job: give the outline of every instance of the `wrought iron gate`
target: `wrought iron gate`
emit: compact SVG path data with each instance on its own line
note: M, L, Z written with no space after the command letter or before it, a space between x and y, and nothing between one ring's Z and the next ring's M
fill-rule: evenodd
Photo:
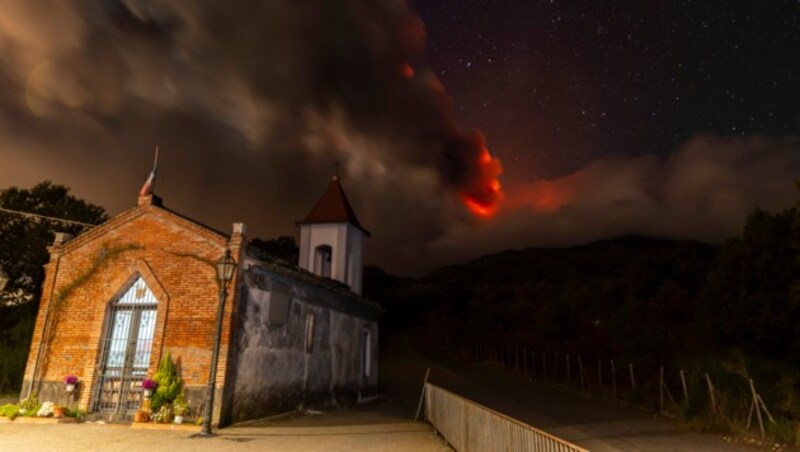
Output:
M93 410L108 413L125 415L134 413L140 407L142 398L141 381L145 378L149 364L157 311L157 300L150 289L141 277L137 277L133 283L121 297L110 305L106 319L105 336L103 340L101 359L98 364L98 379L96 383Z

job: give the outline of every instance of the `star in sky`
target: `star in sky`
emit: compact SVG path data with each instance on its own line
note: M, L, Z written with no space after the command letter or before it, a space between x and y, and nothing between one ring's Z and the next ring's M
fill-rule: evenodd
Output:
M757 133L779 135L800 133L800 91L797 78L800 55L800 8L796 1L780 1L758 4L748 1L727 2L722 9L701 1L660 1L612 4L587 0L569 2L525 0L490 1L416 0L412 5L428 26L429 62L452 94L461 126L483 129L492 152L513 165L506 165L505 178L511 181L553 176L572 171L591 160L612 155L669 154L695 134L706 132L739 136Z

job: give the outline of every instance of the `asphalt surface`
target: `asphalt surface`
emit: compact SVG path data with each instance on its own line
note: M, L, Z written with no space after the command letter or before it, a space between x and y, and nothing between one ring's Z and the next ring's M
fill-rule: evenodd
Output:
M726 441L721 435L697 433L674 421L657 418L641 410L622 406L608 401L595 399L546 383L534 381L504 370L494 365L470 363L431 351L415 350L408 339L402 337L381 345L384 358L382 379L387 386L387 394L401 396L405 403L406 414L417 408L407 401L417 400L426 369L431 368L431 382L497 411L541 429L591 451L745 451L754 452L755 448Z

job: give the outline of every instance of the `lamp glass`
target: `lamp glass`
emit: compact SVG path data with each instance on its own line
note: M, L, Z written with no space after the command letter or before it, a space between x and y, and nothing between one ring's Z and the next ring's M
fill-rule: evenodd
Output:
M226 250L225 254L216 264L217 280L221 283L227 283L232 280L234 271L236 267L236 263L231 255L230 250Z

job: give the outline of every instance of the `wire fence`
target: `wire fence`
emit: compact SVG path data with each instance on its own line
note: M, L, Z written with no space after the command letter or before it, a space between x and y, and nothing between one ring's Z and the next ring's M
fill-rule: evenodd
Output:
M717 424L738 425L748 431L757 427L761 437L765 438L768 431L777 427L779 423L772 414L753 380L739 375L719 381L723 376L712 377L713 373L694 370L691 374L683 369L666 369L662 366L637 364L629 361L621 362L611 359L587 359L583 356L567 353L534 351L526 348L509 348L484 345L468 345L460 348L460 354L471 361L500 366L527 379L543 380L567 386L598 397L619 400L650 408L667 417L687 417L703 415Z
M457 451L472 452L490 451L573 452L583 452L587 450L541 430L495 411L428 382L425 386L425 408L426 418Z

